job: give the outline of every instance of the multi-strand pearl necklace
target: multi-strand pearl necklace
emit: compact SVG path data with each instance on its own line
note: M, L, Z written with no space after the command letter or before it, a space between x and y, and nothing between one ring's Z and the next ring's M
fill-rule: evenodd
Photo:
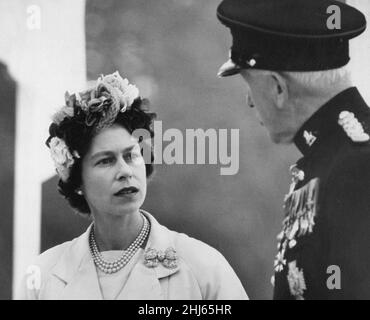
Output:
M111 274L117 272L123 268L130 260L142 245L146 239L149 233L150 229L150 224L147 218L143 214L142 216L144 221L143 226L138 236L117 260L110 262L106 261L101 254L98 249L94 234L94 226L92 226L89 237L89 245L93 260L95 264L99 269L105 273Z

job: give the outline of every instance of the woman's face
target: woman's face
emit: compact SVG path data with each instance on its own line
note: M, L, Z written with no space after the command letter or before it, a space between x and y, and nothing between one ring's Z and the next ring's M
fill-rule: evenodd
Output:
M106 128L99 132L93 139L91 143L90 149L82 161L82 190L93 215L121 215L125 214L136 213L143 203L146 195L146 169L144 160L141 154L139 145L134 137L124 128L118 125L113 125L112 127Z

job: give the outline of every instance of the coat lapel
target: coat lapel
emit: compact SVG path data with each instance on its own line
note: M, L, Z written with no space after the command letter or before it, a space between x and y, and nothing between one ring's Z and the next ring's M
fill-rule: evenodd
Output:
M65 288L61 291L59 299L82 300L101 300L102 296L95 266L90 253L88 245L88 237L91 228L91 224L86 232L72 242L70 248L61 257L56 265L53 269L53 275L56 279L56 281L62 281L66 283Z
M74 300L102 300L102 296L100 287L95 266L89 252L84 258L84 262L83 262L78 270L73 277L67 284L63 291L62 290L61 300L65 299Z
M145 267L143 263L142 259L139 260L141 261L137 263L133 269L128 279L126 284L123 289L120 293L117 298L119 300L160 300L164 299L164 298L160 283L157 277L154 269Z

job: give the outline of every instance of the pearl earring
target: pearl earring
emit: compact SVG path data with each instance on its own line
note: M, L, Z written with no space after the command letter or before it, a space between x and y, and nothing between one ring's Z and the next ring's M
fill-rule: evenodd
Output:
M83 193L81 189L78 189L77 192L78 195L83 195Z

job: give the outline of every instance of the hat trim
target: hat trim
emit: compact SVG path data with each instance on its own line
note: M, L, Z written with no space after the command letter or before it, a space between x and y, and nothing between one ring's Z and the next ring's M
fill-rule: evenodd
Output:
M297 38L318 39L329 38L333 39L334 38L338 38L349 35L354 37L350 37L349 39L353 38L365 31L367 25L365 22L365 25L361 28L360 28L346 32L333 34L321 35L294 34L283 32L278 32L268 29L266 29L258 27L235 20L226 17L219 13L217 13L217 17L222 21L223 20L230 23L239 25L240 26L249 28L261 32L268 32L273 35L289 37L293 38Z

